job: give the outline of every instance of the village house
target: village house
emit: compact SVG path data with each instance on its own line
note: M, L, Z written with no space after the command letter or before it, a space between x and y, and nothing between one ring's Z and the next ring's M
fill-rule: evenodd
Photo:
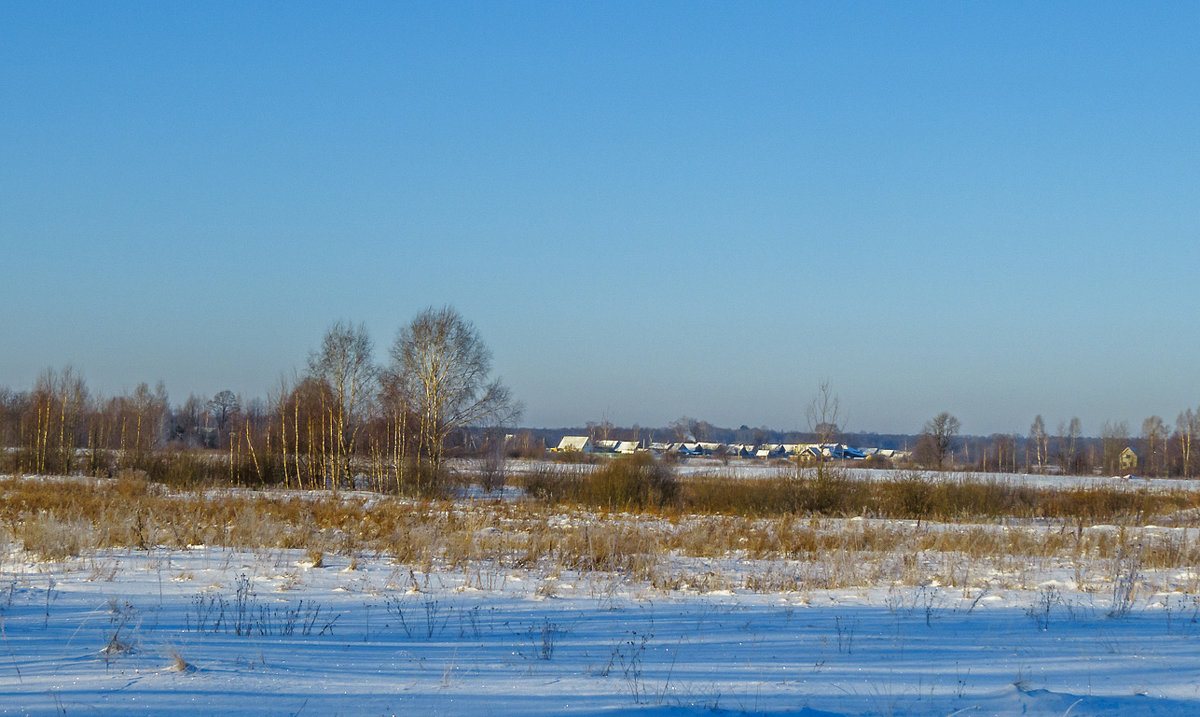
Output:
M553 450L557 452L574 452L591 453L595 451L588 436L564 436Z
M1131 472L1137 469L1139 457L1132 447L1128 446L1120 453L1118 461L1120 470L1127 473Z

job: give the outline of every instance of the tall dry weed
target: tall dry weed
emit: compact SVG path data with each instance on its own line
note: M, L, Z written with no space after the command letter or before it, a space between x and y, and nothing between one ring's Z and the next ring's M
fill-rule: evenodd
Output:
M22 544L25 550L34 554L44 561L55 562L78 556L97 545L95 530L90 522L82 518L62 518L51 512L44 511L35 515L31 515L18 522L15 536Z

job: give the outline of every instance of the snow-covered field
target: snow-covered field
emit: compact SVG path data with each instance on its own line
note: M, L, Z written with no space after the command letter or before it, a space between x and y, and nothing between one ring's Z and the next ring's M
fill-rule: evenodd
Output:
M1113 595L1075 592L1064 575L1050 576L1036 588L981 590L925 586L756 593L743 590L664 591L608 574L524 571L485 566L425 573L378 558L327 558L318 568L298 550L238 552L200 546L187 550L105 551L60 563L39 563L14 550L5 558L0 586L0 712L7 714L159 714L178 711L212 714L589 714L631 712L681 714L721 711L758 714L1195 714L1200 707L1200 597L1180 592L1135 596L1124 616L1112 616Z
M967 525L859 518L745 520L719 516L607 515L548 507L527 513L509 503L420 504L365 494L271 493L180 496L185 500L314 501L354 504L373 512L390 500L409 513L427 511L406 529L437 546L469 539L477 548L435 552L405 564L366 543L342 551L328 534L321 550L215 546L89 549L57 562L24 550L17 525L0 526L0 539L0 714L663 714L1033 714L1056 715L1197 714L1200 710L1200 573L1190 563L1197 537L1194 516L1181 514L1159 526L1087 526L1010 520ZM567 542L581 537L628 546L662 546L655 555L623 571L568 569ZM489 560L486 545L516 546L549 536L562 543L557 559L552 545ZM792 537L788 557L754 543L781 532ZM39 515L44 528L85 530L73 518ZM141 510L167 510L151 490ZM58 479L34 478L49 491L67 487ZM708 550L723 535L736 547ZM271 502L278 521L289 503Z

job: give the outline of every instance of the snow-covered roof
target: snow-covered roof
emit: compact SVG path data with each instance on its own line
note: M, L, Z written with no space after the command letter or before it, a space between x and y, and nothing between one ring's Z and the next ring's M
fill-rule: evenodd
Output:
M590 450L589 439L587 436L563 436L555 450L560 451L575 451L582 452Z

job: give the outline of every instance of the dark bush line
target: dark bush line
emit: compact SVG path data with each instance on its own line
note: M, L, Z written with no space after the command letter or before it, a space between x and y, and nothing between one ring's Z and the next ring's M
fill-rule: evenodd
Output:
M1042 488L1014 485L987 479L935 480L918 473L899 474L894 478L876 481L855 479L836 469L826 470L818 468L806 473L762 481L749 481L724 478L701 478L684 481L685 511L726 513L767 517L791 513L831 516L864 516L922 520L993 519L1005 518L1113 521L1159 515L1200 506L1200 494L1183 490L1166 492L1126 491L1113 488Z
M605 510L646 509L662 512L709 513L754 517L809 515L836 517L861 516L920 520L997 519L1065 519L1096 522L1160 516L1185 509L1200 507L1200 493L1182 490L1165 492L1127 491L1114 488L1038 488L985 479L936 480L919 472L901 473L887 480L854 479L844 469L822 465L773 478L749 480L723 476L698 476L675 480L669 467L644 456L617 459L592 474L548 468L524 477L524 487L535 499L549 503L577 504Z

